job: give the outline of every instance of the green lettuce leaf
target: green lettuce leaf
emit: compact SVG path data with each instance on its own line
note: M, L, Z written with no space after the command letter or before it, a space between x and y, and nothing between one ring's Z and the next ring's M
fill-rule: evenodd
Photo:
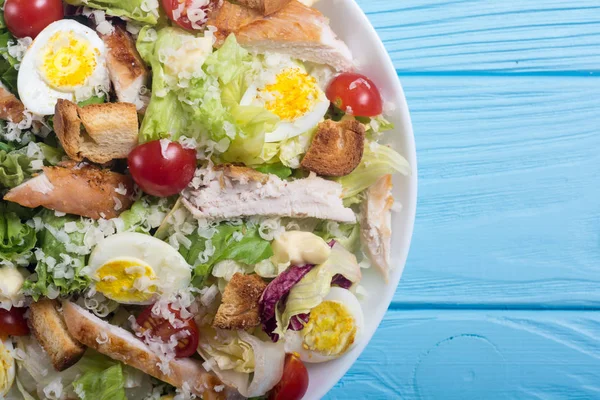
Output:
M64 228L66 223L73 222L77 224L77 228L82 230L83 226L79 217L69 215L57 217L52 210L42 210L35 218L43 225L43 229L38 233L38 246L41 252L35 252L38 260L35 270L37 276L35 280L31 278L25 281L24 290L32 295L36 301L41 295L46 296L53 290L57 290L62 295L67 295L79 292L89 286L90 279L82 273L86 257L74 251L69 251L67 247L72 250L84 244L84 233L78 232L66 233ZM72 271L72 277L70 273L65 277L57 276L61 271ZM59 263L65 264L64 268L59 269L54 266Z
M130 209L123 212L119 217L124 222L123 230L129 232L147 233L151 230L158 227L162 222L175 203L174 198L159 198L152 196L145 196L134 202Z
M147 4L151 2L144 0L65 0L66 3L77 6L84 6L104 10L108 15L120 17L125 17L140 22L153 25L157 24L159 17L159 7L157 7L148 11L143 11L148 9Z
M3 57L0 57L0 81L14 94L18 96L17 83L18 72L16 68L17 60L8 54L8 43L17 40L4 28L0 28L0 55ZM3 18L3 12L1 14Z
M27 209L13 203L0 203L0 264L8 263L14 265L27 265L32 258L32 250L35 246L37 242L35 230L24 222L32 216L33 212L31 209Z
M48 145L44 143L29 143L28 145L19 149L14 149L13 145L4 144L0 145L0 188L13 188L32 176L33 171L30 163L35 160L42 160L45 166L55 165L60 162L64 153L57 148Z
M237 331L229 331L221 330L217 333L215 329L209 326L200 327L200 342L198 348L198 352L206 359L213 358L221 370L232 370L244 373L250 373L254 372L255 366L254 351L251 345L241 340Z
M411 170L408 161L398 153L386 145L381 145L374 142L366 143L362 160L358 167L350 174L335 180L343 186L343 199L352 198L366 189L383 176L389 174L400 173L404 175L409 175Z
M313 233L322 238L327 242L335 240L351 252L356 253L360 247L360 224L339 223L334 221L321 221Z
M282 179L289 178L292 174L292 169L286 166L281 163L275 163L271 164L267 164L261 165L254 167L257 171L267 174L272 174L277 176Z
M85 399L104 400L127 400L125 393L125 380L121 364L116 364L106 369L101 371L88 370L79 378L73 382L73 386L79 397Z
M253 265L274 255L270 243L260 237L257 225L251 228L246 225L232 225L223 223L216 227L216 231L210 239L205 239L198 234L197 230L187 238L192 242L191 247L180 246L179 250L189 264L194 266L194 275L193 284L199 287L203 286L206 279L210 274L214 265L223 260L232 260L244 264ZM207 248L215 251L206 253Z

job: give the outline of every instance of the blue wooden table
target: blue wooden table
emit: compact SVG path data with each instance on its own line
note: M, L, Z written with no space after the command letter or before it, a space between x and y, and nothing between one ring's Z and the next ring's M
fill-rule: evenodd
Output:
M327 399L600 399L600 0L359 0L389 50L408 98L414 125L419 163L419 200L415 233L404 276L383 323L356 364L328 395Z

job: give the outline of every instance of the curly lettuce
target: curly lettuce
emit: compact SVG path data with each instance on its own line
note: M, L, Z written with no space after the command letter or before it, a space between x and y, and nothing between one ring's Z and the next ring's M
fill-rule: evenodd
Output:
M32 251L37 242L35 230L25 222L32 216L32 210L24 208L13 203L0 203L0 265L27 265L32 258Z
M142 29L138 38L137 47L144 60L151 65L153 73L152 96L140 130L140 139L146 141L167 138L175 140L182 136L196 139L197 143L211 148L221 154L224 161L250 163L260 155L263 149L265 132L273 130L280 120L277 116L261 107L240 104L242 97L248 88L248 78L255 74L255 57L239 45L233 35L229 36L221 48L213 52L211 36L199 37L173 27L156 31L146 28ZM193 64L188 63L183 55L194 51Z
M37 143L31 142L26 146L16 150L13 145L0 142L0 188L12 188L19 185L24 181L32 176L35 171L41 169L42 166L56 165L62 158L63 152L57 148L48 145L44 143Z

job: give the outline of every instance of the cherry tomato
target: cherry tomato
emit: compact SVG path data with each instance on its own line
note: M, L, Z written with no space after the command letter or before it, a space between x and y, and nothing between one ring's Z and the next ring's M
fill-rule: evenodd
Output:
M128 155L128 165L133 178L143 191L154 196L165 197L179 193L186 187L193 178L196 166L196 152L192 149L186 149L176 142L168 142L163 139L150 142L138 146Z
M176 328L167 320L152 313L152 304L140 314L136 320L137 324L141 327L142 332L150 330L152 336L160 338L167 343L172 335L184 331L189 333L186 337L179 339L175 352L177 358L182 358L189 357L196 353L199 342L199 330L193 318L185 320L181 318L179 311L169 307L169 310L176 315L176 319L182 322Z
M34 38L46 27L53 22L60 20L64 18L64 12L62 0L6 0L4 7L4 17L8 30L17 38L30 37Z
M194 0L162 0L163 7L169 18L178 25L183 28L189 30L199 29L203 28L209 14L213 9L215 2L214 0L209 0L207 5L202 6L198 8L192 8L193 6ZM191 22L196 19L195 23Z
M341 110L356 116L367 117L373 117L382 114L383 108L383 102L379 91L375 84L368 78L363 75L355 73L342 73L333 79L326 91L327 98Z
M271 391L269 396L269 400L301 400L308 388L309 382L308 372L305 365L296 354L288 354L286 356L283 375L280 381Z
M29 334L29 328L26 320L24 316L25 312L25 308L17 308L13 307L10 311L4 309L0 309L0 336L25 336Z

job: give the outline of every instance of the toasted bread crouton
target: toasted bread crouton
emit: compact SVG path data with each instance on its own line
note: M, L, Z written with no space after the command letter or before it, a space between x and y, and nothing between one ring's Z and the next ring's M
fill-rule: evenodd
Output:
M55 109L55 130L60 141L68 156L73 160L80 161L85 158L98 163L105 163L114 159L126 158L130 151L138 144L138 117L135 105L128 103L108 103L91 105L81 108L67 100L58 100ZM83 133L81 127L82 123L85 129Z
M266 283L257 275L245 275L237 272L232 278L226 287L223 295L222 302L218 310L213 323L213 327L223 329L247 329L260 325L259 300L266 287Z
M254 9L258 11L263 15L269 15L279 10L289 3L292 0L238 0L238 3L244 6Z
M68 331L62 315L58 311L58 301L47 299L42 299L30 305L30 310L29 323L33 333L42 347L49 356L54 367L58 371L63 371L76 363L84 354L86 347L72 337Z
M363 156L365 136L365 128L361 123L355 120L347 120L337 123L330 120L326 120L320 124L311 145L301 163L303 168L323 176L333 176L337 177L347 175L353 171L359 164Z

